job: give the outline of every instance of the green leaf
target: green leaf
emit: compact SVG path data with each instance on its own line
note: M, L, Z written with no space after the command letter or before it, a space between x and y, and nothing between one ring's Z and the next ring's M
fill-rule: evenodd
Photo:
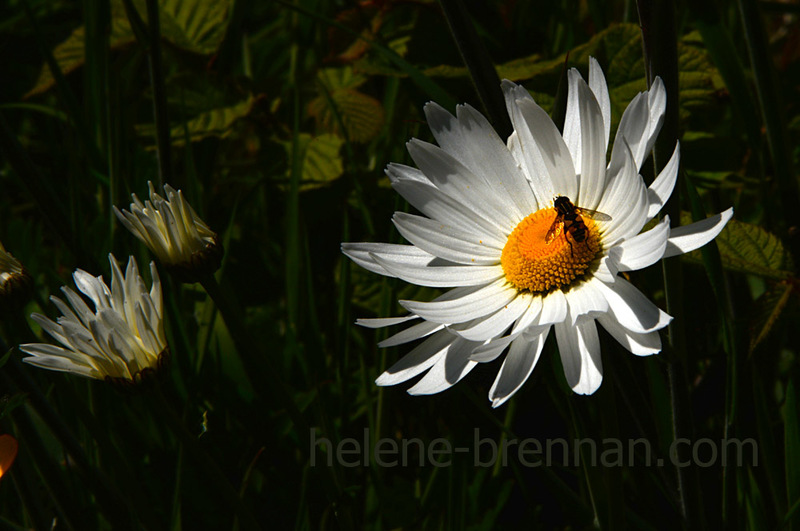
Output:
M579 67L586 74L590 55L596 57L604 67L612 105L612 137L623 111L637 93L646 90L645 67L642 51L641 30L636 24L617 24L599 32L587 42L572 49L569 53L569 65ZM722 86L722 78L712 63L705 49L698 46L699 38L695 32L681 39L678 46L678 63L681 119L685 119L694 108L712 103L716 90ZM518 82L527 81L539 88L543 86L554 89L568 54L542 61L538 53L530 56L519 58L497 66L498 76ZM424 70L424 74L430 77L455 78L468 76L466 68L447 65L441 65ZM367 72L380 74L385 72L374 72L366 68Z
M55 47L53 51L53 55L61 70L64 75L68 74L83 65L85 61L85 27L81 26L75 30L66 40ZM135 37L127 20L124 10L120 2L112 2L111 21L111 33L109 39L109 49L114 50L120 49L134 42ZM47 91L55 85L55 80L49 67L45 64L42 68L39 76L33 88L25 94L25 98Z
M306 133L298 134L297 145L301 153L302 165L300 191L304 191L319 188L328 184L340 177L343 173L343 163L339 153L344 141L336 135L326 134L314 137ZM284 146L289 160L292 160L292 142L285 142Z
M222 42L227 28L227 20L232 0L169 0L160 3L159 10L162 37L176 46L191 52L206 55L214 53ZM53 55L65 76L85 63L85 26L75 29L67 39L54 48ZM120 0L111 0L111 32L109 42L109 50L118 50L136 41L135 36ZM26 98L46 91L56 84L49 68L44 65L34 86L25 96ZM133 2L144 19L145 8L143 0Z
M321 96L309 103L309 114L317 120L318 126L324 130L334 134L341 134L342 125L348 139L355 143L366 143L376 137L380 132L384 122L384 112L381 103L376 99L355 90L347 88L332 91L328 97Z
M729 270L756 275L777 280L784 280L792 277L794 267L790 255L786 250L778 237L757 226L731 219L715 240L718 246L724 267ZM685 255L687 260L698 263L702 263L699 249ZM681 216L682 225L692 223L691 216L685 212Z
M793 283L786 281L782 281L773 285L755 301L755 310L754 317L751 327L750 351L751 355L755 349L766 337L772 328L788 302L793 289Z
M227 28L228 14L232 4L232 0L167 0L159 3L161 30L162 36L176 46L191 52L206 55L214 53L219 47L225 35Z
M196 142L211 136L223 138L230 134L236 121L248 115L260 98L250 95L246 100L240 102L235 105L211 110L200 114L187 122L173 127L171 130L172 146L184 146L188 137L190 142ZM136 125L138 135L154 138L155 130L154 124Z

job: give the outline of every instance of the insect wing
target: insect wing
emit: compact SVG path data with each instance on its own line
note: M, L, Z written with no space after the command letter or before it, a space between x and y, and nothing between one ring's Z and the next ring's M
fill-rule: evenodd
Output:
M546 244L549 244L555 239L558 227L561 222L563 222L563 216L559 214L556 217L553 223L546 234L544 240Z
M604 222L612 220L611 216L601 212L594 210L582 208L575 206L575 211L581 215L592 219L598 221L604 221Z

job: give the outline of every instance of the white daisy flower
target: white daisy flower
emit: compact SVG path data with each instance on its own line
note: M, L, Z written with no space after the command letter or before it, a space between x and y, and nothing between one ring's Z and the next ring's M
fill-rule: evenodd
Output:
M61 289L71 306L54 296L50 298L63 315L55 322L40 314L30 316L48 333L63 346L38 343L20 345L21 350L31 355L23 359L25 363L48 369L76 374L87 377L125 383L137 383L161 366L169 355L164 331L162 294L160 281L154 262L150 263L152 282L150 290L146 289L133 256L129 258L125 275L121 271L113 255L109 255L112 276L110 289L102 279L79 269L73 274L75 285L94 304L91 310L84 300L66 285Z
M143 202L133 193L130 211L121 211L114 205L114 210L121 223L150 249L157 256L158 260L182 281L189 283L198 281L203 275L212 273L220 267L223 250L217 236L195 212L180 192L165 184L166 199L157 194L151 182L148 182L150 200Z
M672 319L617 273L641 269L663 259L696 249L714 238L732 216L732 209L690 225L671 228L667 215L647 232L639 232L659 212L673 190L678 171L679 147L649 188L638 173L663 123L667 95L660 79L633 99L621 119L608 165L606 156L611 124L610 99L604 75L597 62L591 58L588 85L574 68L569 73L568 102L563 134L524 88L504 80L503 88L514 131L505 144L484 117L469 105L459 106L456 118L435 103L426 104L425 115L439 146L412 139L407 148L419 169L391 163L386 170L394 189L425 216L396 212L392 222L412 246L377 243L343 243L342 250L349 258L370 271L422 286L454 288L431 302L399 301L410 313L406 317L358 320L359 325L375 328L416 321L414 325L379 343L382 348L426 338L376 380L377 385L395 385L428 371L408 392L412 394L433 394L453 386L480 362L490 362L509 349L488 396L495 408L506 401L524 384L536 365L549 332L554 327L566 380L577 394L591 394L599 388L603 376L597 327L598 322L631 353L643 356L661 351L659 331Z

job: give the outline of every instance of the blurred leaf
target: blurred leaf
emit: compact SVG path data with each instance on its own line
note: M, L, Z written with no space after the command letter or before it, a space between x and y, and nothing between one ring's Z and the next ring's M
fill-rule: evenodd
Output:
M769 333L785 307L793 290L793 283L786 281L782 281L773 285L755 301L755 312L751 327L750 354L764 340Z
M729 270L780 280L787 279L792 276L794 267L790 255L786 250L778 237L757 226L731 219L715 240L719 248L723 264ZM685 255L687 260L698 263L702 263L699 249ZM685 225L692 222L691 216L685 212L681 216L681 223Z
M748 467L748 487L746 495L745 504L749 529L766 529L770 528L766 515L763 498L756 479Z
M27 396L23 393L16 393L14 394L0 397L0 419L11 413L17 407L24 405Z
M191 52L207 55L216 51L225 35L231 0L168 0L160 3L160 20L162 37L176 46ZM66 40L54 48L53 54L62 71L66 75L84 64L85 60L85 27L80 26ZM111 0L111 32L109 40L109 48L113 51L133 43L136 39L126 15L121 0ZM34 86L25 96L26 98L46 91L54 85L55 81L49 68L44 65ZM133 1L140 13L145 13L144 0Z
M343 164L339 151L344 142L340 137L330 134L325 134L315 137L305 133L299 133L297 143L301 152L302 164L300 191L312 190L326 185L343 175ZM292 142L285 142L284 146L289 160L292 160Z
M331 55L342 61L348 62L353 61L363 56L370 47L371 41L375 40L384 21L384 17L387 5L373 4L360 4L356 7L342 11L336 17L336 22L348 28L354 32L360 32L360 38L354 38L351 32L346 32L335 26L329 27L327 32L329 48L331 49Z
M161 30L162 36L173 44L190 52L206 55L214 53L219 47L225 35L227 28L228 14L232 4L232 0L167 0L159 2Z
M84 64L85 60L85 27L81 26L75 30L66 40L54 48L53 55L64 75L68 74ZM121 2L112 1L111 16L111 33L109 39L109 50L116 50L124 47L134 42L135 38L124 12ZM39 76L33 88L25 94L25 98L47 91L55 85L55 80L49 67L45 64L42 68Z
M224 138L230 134L236 121L248 115L260 98L250 95L247 99L232 106L215 109L203 113L183 124L175 126L171 129L172 146L182 146L186 143L187 131L190 142L196 142L208 137L213 136ZM154 139L155 131L155 124L145 124L136 126L137 133L141 136L148 136Z
M569 65L579 67L586 73L590 56L596 57L605 69L612 105L612 135L625 108L637 93L646 90L645 67L642 51L641 30L636 24L617 24L599 32L587 42L573 48L569 53ZM692 109L712 102L715 92L723 85L721 77L711 61L706 50L698 46L699 37L695 33L685 36L678 44L678 59L681 118L685 119ZM497 66L497 72L501 79L509 79L516 82L529 81L538 85L542 82L555 86L568 54L563 54L553 59L542 61L539 54L516 59ZM450 78L467 77L467 69L459 66L441 65L423 70L426 76ZM363 70L374 74L387 73L371 71L367 68Z
M365 81L359 76L353 76L346 72L336 77L327 70L326 75L320 75L320 81L324 86L320 89L327 92L309 103L308 113L315 118L319 127L326 131L336 134L341 133L341 126L344 127L347 138L351 141L357 143L365 143L377 136L383 126L384 118L384 111L380 102L373 98L354 89ZM351 69L339 69L347 72Z

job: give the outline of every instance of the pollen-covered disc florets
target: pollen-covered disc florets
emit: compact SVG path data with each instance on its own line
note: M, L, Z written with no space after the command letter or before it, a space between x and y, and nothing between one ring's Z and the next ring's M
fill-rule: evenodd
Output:
M501 256L501 264L507 280L518 289L538 293L545 293L553 289L569 285L584 274L591 265L601 248L599 234L596 226L590 218L583 221L586 228L583 241L578 241L563 222L557 222L555 228L556 232L548 239L548 233L556 220L558 215L553 208L546 208L533 213L520 222L509 237Z

